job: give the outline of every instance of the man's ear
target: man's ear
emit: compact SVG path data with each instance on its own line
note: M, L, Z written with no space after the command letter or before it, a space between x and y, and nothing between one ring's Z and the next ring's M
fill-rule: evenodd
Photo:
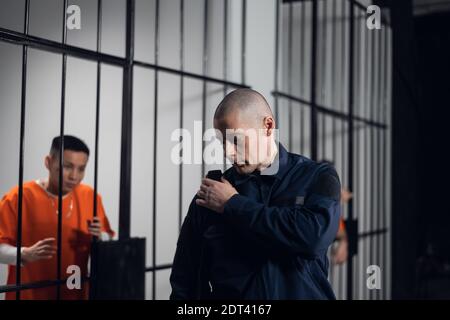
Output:
M50 170L50 168L51 156L49 155L47 155L44 160L45 167L49 170Z
M269 136L270 136L275 128L275 123L274 119L270 116L268 116L264 118L264 126L266 129L266 135Z

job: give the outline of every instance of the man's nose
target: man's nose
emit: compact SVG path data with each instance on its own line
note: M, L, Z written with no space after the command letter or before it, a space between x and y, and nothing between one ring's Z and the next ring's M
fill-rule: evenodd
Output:
M69 173L68 178L69 176L69 180L76 180L77 178L77 172L76 174L75 170L70 170Z
M235 160L236 156L236 153L235 146L230 143L227 142L225 146L225 155L231 160Z

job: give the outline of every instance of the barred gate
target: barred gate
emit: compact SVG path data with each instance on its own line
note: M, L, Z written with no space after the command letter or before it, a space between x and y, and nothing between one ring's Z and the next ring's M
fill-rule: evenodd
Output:
M388 24L384 23L380 30L366 29L366 7L355 0L320 0L286 1L274 0L275 37L273 50L275 54L273 91L275 116L280 128L280 138L290 151L302 154L316 160L324 159L334 161L343 185L353 191L354 199L343 209L350 246L351 259L342 266L331 267L330 280L339 299L385 299L390 297L390 142L391 32ZM67 43L67 29L62 26L59 40L29 34L30 18L33 14L30 0L23 0L23 29L16 30L0 27L0 41L22 48L20 111L19 159L18 174L19 196L17 238L17 262L21 257L22 206L26 133L28 56L30 49L54 53L61 61L59 135L65 134L67 58L75 58L96 63L96 81L93 187L98 190L101 108L103 96L101 90L105 66L114 66L121 71L121 79L120 178L118 197L118 223L119 239L130 238L134 211L132 181L136 149L145 146L132 135L136 128L133 95L136 90L135 79L142 70L151 71L152 110L151 163L151 207L144 209L149 215L149 247L147 272L151 290L149 298L158 299L158 282L167 281L167 273L159 277L172 267L161 245L165 235L158 228L162 205L167 205L160 184L158 153L161 149L160 105L169 85L174 87L177 103L177 126L183 128L191 118L187 106L191 89L195 87L201 96L198 102L203 132L211 119L211 105L215 105L228 92L236 88L251 87L246 83L247 39L247 18L254 13L247 10L247 0L231 1L186 0L170 1L151 0L152 33L148 38L151 48L151 59L135 58L136 17L146 2L135 0L123 0L125 26L123 55L105 52L102 48L102 30L105 24L102 13L106 3L101 0L96 1L95 34L95 47L89 48ZM61 267L61 239L62 221L59 215L58 225L57 278L39 283L22 283L19 268L16 285L0 286L0 292L15 292L18 300L21 290L54 286L59 298L59 287L66 282ZM176 27L175 41L178 50L171 66L161 62L162 23L161 12L164 4L165 20L169 11ZM193 176L182 164L176 173L178 187L175 193L178 201L172 201L177 209L174 230L179 230L191 195L184 188ZM379 265L382 272L382 290L369 290L366 286L368 265ZM190 35L201 32L201 55L190 49ZM66 25L68 1L64 0L61 7L61 26ZM238 75L230 75L231 55L237 56ZM239 45L230 49L230 32L239 34ZM198 18L201 29L188 27L187 21ZM197 67L187 66L187 61L193 57L198 59ZM199 181L206 171L205 165L201 165L198 176ZM232 7L239 17L229 15ZM220 67L213 69L215 62L220 62ZM94 202L94 217L98 205ZM60 188L59 201L63 197Z
M369 29L366 25L366 6L357 1L346 0L291 1L285 0L279 5L277 38L279 56L276 60L276 71L275 90L277 118L281 131L282 140L286 141L290 150L310 157L315 160L328 160L334 163L341 178L342 186L352 191L354 199L342 208L349 240L349 260L341 266L331 266L330 279L338 299L385 299L390 297L390 179L390 135L389 127L391 104L391 30L384 18L380 29ZM380 267L381 289L368 289L366 281L373 271L367 268L372 265Z

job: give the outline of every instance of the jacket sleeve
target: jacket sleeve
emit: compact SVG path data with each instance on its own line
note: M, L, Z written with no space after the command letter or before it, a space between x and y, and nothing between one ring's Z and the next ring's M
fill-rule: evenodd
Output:
M200 229L198 224L199 214L197 206L195 202L196 197L195 196L191 203L186 217L183 223L177 243L177 247L173 263L170 279L172 290L170 297L171 300L190 300L198 298L199 271L202 249L202 245Z
M261 240L260 243L265 243L268 249L276 249L278 253L301 254L314 257L327 250L335 237L338 228L340 213L340 184L338 176L333 168L329 167L317 174L307 195L304 205L278 206L267 206L245 196L237 194L230 198L225 205L224 214L228 222L245 232L249 232Z

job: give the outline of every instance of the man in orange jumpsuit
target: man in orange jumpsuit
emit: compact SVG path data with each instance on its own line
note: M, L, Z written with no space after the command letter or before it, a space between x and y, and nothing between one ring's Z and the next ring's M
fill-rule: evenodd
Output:
M65 135L64 140L62 198L61 272L63 279L71 275L67 273L69 266L77 266L81 272L81 277L87 276L91 242L94 235L102 240L112 239L114 235L106 216L101 197L97 194L97 217L93 217L94 189L82 183L89 156L89 150L85 143L76 137ZM25 182L23 186L21 272L21 284L57 279L57 267L56 246L58 219L59 162L60 146L60 136L53 139L50 153L45 159L45 165L49 172L48 179ZM4 196L0 202L0 263L9 265L7 284L16 285L16 264L18 216L18 196L19 188L15 187ZM56 299L56 286L21 290L21 299ZM60 299L87 299L87 285L81 281L81 288L68 288L65 284L61 285ZM5 299L15 299L15 292L8 292Z

